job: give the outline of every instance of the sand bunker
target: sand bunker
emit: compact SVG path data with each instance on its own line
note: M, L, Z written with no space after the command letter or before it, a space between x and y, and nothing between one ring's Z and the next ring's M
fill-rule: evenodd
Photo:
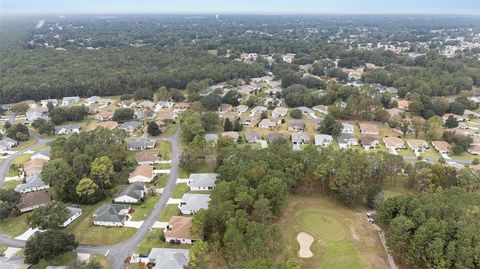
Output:
M300 247L299 251L298 252L298 256L301 258L309 258L313 256L313 254L310 249L311 244L314 242L314 237L309 234L304 232L300 232L297 236L296 238L299 243Z

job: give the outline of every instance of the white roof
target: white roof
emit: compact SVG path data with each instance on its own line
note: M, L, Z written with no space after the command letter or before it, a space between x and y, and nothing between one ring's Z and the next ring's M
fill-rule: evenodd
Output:
M217 178L219 174L215 173L195 173L190 175L188 185L191 187L213 187Z

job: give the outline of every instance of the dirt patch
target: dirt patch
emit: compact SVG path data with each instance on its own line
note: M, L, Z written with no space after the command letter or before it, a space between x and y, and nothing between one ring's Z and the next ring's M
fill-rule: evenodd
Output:
M301 258L309 258L313 257L313 253L310 249L311 246L314 241L314 237L309 234L304 232L300 232L297 236L296 238L300 246L300 248L298 252L298 256Z

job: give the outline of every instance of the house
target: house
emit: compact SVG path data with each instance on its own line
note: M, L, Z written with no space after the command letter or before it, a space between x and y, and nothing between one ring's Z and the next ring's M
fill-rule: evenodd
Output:
M157 141L153 139L149 139L145 137L140 137L142 138L135 138L127 140L127 150L132 151L149 149L153 149L155 146L156 142Z
M195 173L191 174L187 183L187 185L191 191L202 191L214 189L215 183L219 174L213 173Z
M126 122L119 126L118 128L124 130L128 133L131 133L138 130L142 128L143 124L143 123L136 121L128 121L130 122Z
M389 109L386 109L387 113L392 117L393 116L400 116L403 112L404 114L404 111L398 108L393 108Z
M316 146L328 146L333 143L333 138L331 135L321 134L317 134L315 135L314 136L314 142Z
M76 133L80 133L80 126L75 124L66 124L68 125L55 126L55 134L58 135L66 135Z
M480 155L480 145L470 145L469 149L468 147L468 152L472 154L473 155Z
M80 97L76 96L72 97L64 97L62 101L62 106L66 106L78 103L80 102Z
M42 178L41 174L36 174L26 177L25 182L25 183L20 184L15 187L15 191L21 193L26 193L50 189L50 185L46 183L42 180Z
M231 110L232 109L232 105L225 103L223 103L219 106L218 111L218 112L223 113L225 113Z
M137 106L137 103L133 101L129 100L124 100L120 102L120 106L123 108L133 108Z
M310 142L310 137L309 135L302 132L295 132L297 133L292 133L291 138L292 144L295 145L300 146L305 144L309 144Z
M418 139L408 139L407 142L407 144L412 151L416 152L420 152L424 150L429 148L428 144L426 141Z
M216 134L205 134L205 136L204 137L207 142L211 142L216 143L218 139L218 135Z
M7 151L16 146L19 143L16 140L12 139L7 137L7 138L0 140L0 151Z
M345 134L341 134L337 139L338 144L340 148L347 148L353 146L358 146L358 142L354 135L347 133L343 133Z
M255 143L262 139L262 137L260 133L253 131L249 131L251 132L245 132L244 136L247 143Z
M136 182L131 184L130 184L125 188L115 197L113 201L116 203L135 204L137 204L141 202L144 198L148 191L144 182Z
M154 176L153 167L150 165L144 164L136 167L134 171L129 174L129 178L128 179L129 183L140 182L150 182L153 180Z
M50 160L51 154L51 148L49 147L47 147L36 153L31 156L31 160L36 159L42 159L46 161Z
M265 118L267 119L263 119L258 125L259 128L264 128L273 129L276 125L278 123L271 121L272 120Z
M394 87L388 87L387 86L386 91L392 94L396 94L394 95L398 94L398 89Z
M49 120L48 113L48 108L44 107L36 107L38 108L34 108L26 112L26 118L27 122L31 123L37 119L42 119Z
M448 154L452 149L452 147L448 142L444 141L433 141L431 142L434 148L441 154Z
M248 106L244 105L240 105L236 107L236 111L240 114L241 114L247 111L248 110Z
M158 101L155 107L156 112L157 111L159 111L163 109L170 109L172 108L174 104L172 102L168 101Z
M288 130L294 132L299 132L304 131L305 125L305 123L301 121L289 121L288 124Z
M18 202L17 207L21 213L23 213L31 211L37 208L45 205L49 203L51 200L50 196L48 192L43 190L41 191L37 191L33 192L25 193L21 195L19 203Z
M123 226L128 216L127 215L130 210L130 206L126 204L103 204L97 209L93 215L93 224L99 226L115 227L119 227Z
M378 139L374 137L370 136L362 136L360 140L361 145L362 145L365 150L371 149L379 147L380 143Z
M94 117L98 120L103 121L108 121L112 119L114 114L114 112L106 111L104 111L99 113Z
M444 122L446 122L446 121L450 116L454 118L459 122L462 123L462 122L464 123L469 121L469 118L465 116L462 116L450 113L447 113L442 116Z
M160 157L158 156L158 152L151 150L146 150L144 151L138 152L135 156L135 158L136 162L140 165L148 164L152 165L160 162Z
M397 101L397 105L398 109L405 111L408 111L410 103L411 103L411 101L404 99L398 99Z
M359 126L362 134L365 135L379 135L379 132L378 127L376 124L372 123L360 123Z
M295 108L301 111L303 115L307 115L308 116L313 117L315 116L315 112L311 109L307 107L303 106Z
M480 171L480 164L475 165L471 164L470 163L469 167L474 170L479 171Z
M106 129L112 130L118 127L119 124L117 122L113 121L102 121L104 122L100 122L96 125L99 127L108 128Z
M277 107L273 109L272 114L272 118L286 117L285 116L287 115L288 111L288 109L284 107Z
M167 121L174 121L175 119L175 114L171 111L166 110L162 110L158 112L157 115L156 119L158 120Z
M189 103L181 102L174 105L174 112L176 113L180 113L185 111L190 108L191 104Z
M354 134L354 127L353 125L348 123L342 122L341 125L342 123L342 128L341 133L344 134Z
M238 133L238 132L231 131L229 132L225 132L221 133L222 138L223 137L227 137L230 138L234 141L238 141L239 137L240 137Z
M42 172L43 165L48 161L43 159L37 158L38 159L33 159L23 164L23 169L26 177L39 174Z
M210 202L210 194L190 194L186 193L188 194L184 194L180 203L178 206L182 214L187 215L191 215L196 213L201 209L205 209L205 211L208 207L208 203Z
M386 147L389 151L393 151L399 149L404 149L405 147L404 143L402 139L397 137L385 137L384 136L383 141Z
M245 118L242 123L243 126L248 127L255 127L257 125L258 121L257 117L253 116L248 116L250 117Z
M285 138L283 134L282 133L274 132L270 132L268 135L268 139L270 144L280 141L284 140Z
M261 113L268 110L267 107L263 106L258 106L254 107L251 111L251 115L253 116L258 114L262 114Z
M312 108L312 109L319 112L324 114L328 114L329 113L328 111L328 107L323 105L317 105Z
M478 119L480 119L480 113L475 112L470 110L465 110L464 112L464 116L471 118Z
M68 219L60 226L65 227L66 227L83 214L83 210L81 208L77 207L70 206L66 208L69 212Z
M99 102L101 98L102 97L96 96L92 96L86 99L85 100L85 104L88 106L92 105Z
M52 103L52 104L54 107L58 105L58 100L56 99L45 99L40 101L42 107L47 107L48 105L48 103Z
M154 109L154 108L156 105L157 104L149 100L145 100L137 104L137 107L145 109Z
M148 256L148 263L155 265L151 269L183 269L189 262L189 253L188 249L181 249L159 248L152 248Z
M190 230L192 223L193 217L177 216L173 216L169 221L167 226L164 231L165 241L170 243L193 244L195 241L192 236Z

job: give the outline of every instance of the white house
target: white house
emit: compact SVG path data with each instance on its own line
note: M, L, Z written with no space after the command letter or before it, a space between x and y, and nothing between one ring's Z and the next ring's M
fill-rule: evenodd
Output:
M41 174L35 174L37 175L33 175L26 177L25 182L25 183L20 184L15 187L15 191L21 193L27 193L32 192L49 189L50 185L46 183L42 180L42 178Z
M36 159L42 159L47 161L50 160L51 154L51 148L49 147L47 147L36 153L31 156L31 160Z
M116 203L137 204L139 203L143 200L145 196L148 191L144 182L136 182L131 184L130 184L124 189L114 198L114 202Z
M76 133L80 133L80 126L75 124L66 124L68 125L55 126L55 134L58 135L64 135Z
M215 173L193 173L195 174L191 174L187 183L188 186L191 191L202 191L209 190L213 189L215 185L215 181L216 181L219 174Z
M272 114L272 118L286 117L285 116L287 115L288 111L288 109L284 107L275 107L277 108L273 109Z
M74 96L72 97L64 97L62 101L62 106L66 106L78 103L80 102L80 97L78 96Z
M354 126L351 124L342 122L342 129L341 133L346 134L353 134L354 132Z
M182 214L187 215L191 215L196 213L201 209L206 209L208 208L208 204L210 200L210 195L208 194L188 194L188 193L183 195L182 200L178 206Z
M69 216L67 220L60 226L65 227L66 227L83 214L83 210L81 208L77 207L76 207L71 206L66 208L69 210Z
M316 134L314 137L314 141L316 146L329 146L333 141L333 137L330 135L320 134Z
M95 212L93 216L93 224L98 226L117 227L122 227L128 216L127 216L130 210L130 206L126 204L104 204L98 208Z
M137 166L135 170L131 173L130 174L128 179L129 183L140 182L150 182L153 180L154 176L153 168L151 165L145 164Z
M49 102L52 103L53 106L57 106L58 104L58 100L56 99L45 99L40 101L42 107L47 107L47 106Z
M358 142L354 135L348 134L341 134L337 139L338 144L340 148L347 148L353 146L357 146L358 144Z

